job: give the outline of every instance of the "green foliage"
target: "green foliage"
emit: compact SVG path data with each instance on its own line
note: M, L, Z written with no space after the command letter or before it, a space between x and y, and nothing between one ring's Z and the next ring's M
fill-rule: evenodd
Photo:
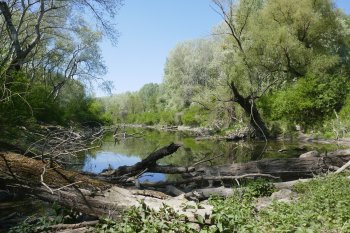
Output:
M170 52L164 68L164 83L165 95L168 107L175 109L181 109L189 107L195 98L202 93L204 89L210 89L215 87L215 83L220 76L220 72L219 63L217 57L220 52L218 48L219 44L215 40L201 39L185 42L180 43Z
M330 137L333 133L335 113L342 109L348 91L349 63L349 19L335 8L331 1L298 0L293 2L288 0L262 1L258 0L243 0L232 6L226 6L224 1L217 1L226 11L227 21L235 31L236 39L232 35L226 36L230 30L223 24L214 29L215 33L224 35L208 39L201 39L179 43L169 54L164 69L164 79L162 84L147 84L137 92L116 96L104 101L107 111L110 112L115 122L122 122L146 124L182 124L192 126L208 126L220 129L237 125L248 125L250 113L247 109L239 108L237 102L220 100L232 100L232 90L226 83L233 83L238 91L243 97L256 100L259 112L263 113L263 119L268 122L274 136L293 130L297 124L307 131L324 129ZM162 117L154 114L163 112L178 113L171 116ZM340 115L341 120L345 114L345 108ZM325 125L330 121L332 125Z
M261 229L267 230L271 229L276 232L296 230L298 232L304 232L308 231L317 232L350 232L350 217L349 213L350 207L350 198L348 194L350 190L350 181L346 176L338 175L328 175L328 176L315 179L310 182L297 184L294 190L299 193L299 197L296 203L291 203L291 204L280 202L275 203L259 215L260 219Z
M260 105L263 109L265 114L270 117L271 120L282 120L290 124L299 124L306 130L321 126L324 121L333 117L334 117L334 111L339 111L343 105L348 88L345 77L327 76L322 79L315 76L311 75L306 77L301 78L292 85L267 97L260 102Z
M7 100L0 101L0 124L4 127L9 128L15 125L24 125L28 122L34 119L41 122L61 122L62 118L61 119L62 112L58 104L54 102L52 98L49 97L49 90L42 85L37 83L31 84L27 79L26 75L20 72L13 76L14 81L9 90L12 93L14 93L12 97Z
M184 125L195 126L203 126L207 120L208 119L209 111L204 110L202 107L194 105L185 110L184 113L181 118Z
M32 109L34 118L41 122L51 123L55 122L56 123L60 123L63 121L62 114L63 116L63 111L64 110L59 107L57 102L56 102L51 98L50 97L50 93L48 89L43 86L39 85L34 85L28 94L27 99L30 108Z
M128 115L127 122L130 123L136 123L149 125L153 125L158 124L160 120L159 117L158 113L154 112L145 112L147 113L132 114Z
M329 175L329 176L316 179L310 182L297 184L295 188L299 195L298 199L292 203L280 202L275 202L270 206L258 213L255 211L254 198L256 191L252 192L248 189L243 195L237 194L227 199L212 198L211 202L214 206L212 221L217 228L208 232L348 232L350 229L350 215L348 214L350 209L350 201L348 193L350 190L350 181L347 177L338 175ZM256 187L260 186L252 185Z
M350 95L348 95L342 108L339 113L340 120L345 123L349 125L350 125L350 116L349 118L350 114Z
M84 123L95 122L103 124L112 124L112 118L111 113L107 112L101 101L98 99L93 98L87 95L85 87L79 82L73 80L71 84L63 88L61 96L57 99L57 103L63 111L63 123L67 124L71 121L80 123Z
M174 210L167 206L163 206L158 212L151 209L142 201L140 207L131 207L128 211L124 213L123 218L121 222L116 222L111 220L107 218L101 220L101 222L96 229L95 232L123 232L127 233L140 232L170 232L179 233L194 232L194 229L184 222L185 217L180 215Z
M259 178L253 181L249 181L245 187L243 188L245 189L244 194L245 195L249 197L255 197L255 198L259 197L270 196L274 191L275 193L276 189L274 185L269 181L265 179Z
M254 204L253 199L249 196L242 196L237 192L231 197L226 199L216 198L211 198L210 203L214 206L212 215L211 220L214 226L209 229L208 232L253 232L254 227L254 223L255 215Z
M291 203L283 202L274 202L269 206L259 212L255 210L256 197L269 196L274 190L273 185L263 180L258 180L254 182L249 182L241 191L237 191L230 197L225 199L214 197L210 198L210 203L214 206L210 226L200 224L200 232L295 232L350 232L350 198L348 194L350 191L350 179L343 175L330 175L317 178L311 181L297 184L294 189L298 194L298 198ZM134 207L124 214L123 220L119 223L106 219L102 220L95 232L198 232L198 229L191 228L191 225L183 222L184 218L176 213L171 208L164 206L159 212L151 211L144 203L139 207ZM198 222L203 223L204 219L198 217Z
M53 221L46 217L42 217L40 218L33 218L35 219L29 218L27 219L23 222L17 226L14 227L9 230L8 233L33 233L46 232L50 232L50 230L49 226L57 223Z
M73 223L79 217L79 213L76 212L68 209L64 208L56 203L53 203L51 207L53 211L54 212L50 215L48 214L40 217L34 216L32 216L26 219L21 223L16 226L11 228L8 233L27 233L48 232L52 232L51 225L54 225L62 223Z
M98 122L104 124L108 124L112 123L110 114L106 112L100 101L94 99L86 95L86 91L83 85L77 81L73 81L69 88L63 88L63 94L58 98L54 99L49 88L37 82L30 83L24 73L18 73L13 77L14 81L9 91L15 94L6 100L0 101L0 129L9 131L16 126L24 125L27 126L38 122L44 123L68 125L72 122L82 123L91 122Z
M0 128L8 128L14 125L21 125L25 123L32 116L32 112L29 104L25 98L26 91L28 88L28 83L23 73L18 73L13 77L14 81L11 87L8 91L14 94L14 95L0 102Z

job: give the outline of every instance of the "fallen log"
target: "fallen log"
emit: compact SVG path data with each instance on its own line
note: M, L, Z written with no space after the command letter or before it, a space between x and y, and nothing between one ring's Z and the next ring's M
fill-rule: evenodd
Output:
M258 173L254 174L246 174L238 176L198 176L178 181L170 181L150 182L146 182L140 183L141 186L146 187L165 187L171 185L175 186L177 185L186 184L194 182L209 181L216 181L237 180L245 178L259 177L263 177L273 179L278 179L280 178L267 174L261 174Z
M247 134L236 134L238 135L233 134L235 135L221 136L203 136L195 138L196 141L205 141L209 140L218 141L238 141L243 140L247 138Z
M50 226L49 229L52 230L56 231L61 230L69 229L69 230L81 228L85 227L89 227L97 225L99 222L98 220L95 220L91 221L85 221L80 223L72 224L59 224Z
M44 201L52 202L56 202L62 205L87 214L98 217L107 216L117 219L121 217L125 209L134 206L139 206L142 199L147 206L153 209L158 210L165 205L172 207L180 214L184 214L191 221L196 221L195 215L209 216L212 208L210 205L203 205L204 209L192 210L183 209L185 205L190 205L196 206L196 202L190 202L182 196L178 197L166 197L163 199L158 198L153 195L144 195L147 193L132 193L134 192L105 182L100 180L92 179L88 176L82 175L77 172L69 171L60 168L60 167L47 168L43 176L43 168L47 165L40 160L35 160L18 154L10 153L0 153L0 188L25 195L33 195Z
M162 169L162 166L157 165L156 163L158 160L163 158L177 151L177 149L182 146L181 145L173 143L171 143L171 144L153 152L146 158L132 166L122 166L117 169L113 170L107 170L99 174L102 176L115 176L120 177L124 175L129 175L127 176L131 177L136 175L147 168L151 172L158 168ZM155 171L160 172L160 170ZM163 168L166 167L165 165Z
M181 146L176 144L173 143L152 153L146 158L140 162L132 166L123 166L113 170L109 170L99 174L106 179L112 180L115 179L119 182L126 182L135 181L142 172L147 168L147 172L154 172L170 174L182 174L186 179L182 181L172 182L167 182L147 183L139 184L145 187L164 187L168 185L178 185L195 182L204 184L203 181L208 181L211 186L215 181L234 180L239 176L250 174L259 174L278 177L285 181L313 177L314 175L336 170L350 159L350 150L341 150L324 154L319 157L291 158L265 159L266 160L253 161L246 163L234 163L230 165L210 166L203 166L199 167L198 164L188 167L181 167L169 165L158 165L156 161L174 152Z
M350 160L350 151L346 154L343 150L340 154L336 152L332 154L330 152L327 156L303 158L288 158L266 159L257 161L253 161L245 163L235 163L228 165L222 165L213 167L211 166L204 166L197 168L195 172L190 174L192 176L240 176L240 175L256 173L263 174L268 174L280 177L283 181L294 180L302 178L310 178L315 175L324 173L328 171L332 171L338 167L342 167L346 162ZM342 156L333 156L333 154L338 155Z
M0 153L0 188L28 195L34 195L43 200L51 202L56 202L84 213L100 217L106 215L116 219L120 217L124 210L132 206L139 206L142 199L152 209L160 209L164 204L170 206L175 209L178 213L186 215L189 219L193 219L196 214L203 216L210 216L212 206L206 205L204 209L192 210L186 210L183 206L190 205L195 205L195 203L190 204L183 194L176 198L168 197L160 198L145 192L137 193L79 173L65 170L57 166L49 167L45 162L25 157L18 154L10 153ZM325 172L335 167L341 167L350 159L350 155L344 152L338 153L343 156L328 156L305 158L273 159L249 162L245 164L236 164L217 166L213 167L207 166L202 166L191 172L185 169L184 172L194 175L188 182L207 180L239 179L250 174L264 174L270 176L281 176L284 180L289 180L293 178L308 177ZM172 143L168 146L152 153L145 159L133 166L126 166L103 174L105 177L122 175L128 177L137 175L145 169L151 169L157 167L157 160L162 158L176 151L180 146Z
M238 194L241 190L241 188L240 187L234 188L230 188L223 186L219 186L221 187L207 188L203 188L191 190L191 191L184 194L187 199L194 200L203 200L207 199L212 196L217 196L226 198L231 196L238 192ZM313 179L300 179L298 180L282 182L277 182L273 183L274 187L278 190L287 189L292 189L294 185L300 182L307 182Z

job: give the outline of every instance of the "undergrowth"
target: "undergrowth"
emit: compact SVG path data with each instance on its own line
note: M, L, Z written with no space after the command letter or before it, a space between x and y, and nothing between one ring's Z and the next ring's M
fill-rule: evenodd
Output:
M41 217L33 216L27 218L20 224L11 228L7 233L31 233L48 232L52 232L50 226L63 223L73 223L78 220L79 222L80 213L64 208L56 203L53 203L50 210L48 214Z
M273 232L336 232L342 233L350 232L350 179L344 175L328 175L323 177L319 177L309 182L299 183L292 190L298 193L298 198L289 203L275 201L268 207L258 212L256 208L256 202L258 197L265 196L270 196L275 190L274 185L262 180L257 180L244 186L240 191L236 191L231 197L227 198L214 197L210 198L209 203L213 205L213 212L209 220L205 221L202 217L197 217L198 224L188 223L185 216L181 215L168 206L163 206L160 211L155 211L149 208L146 204L141 202L140 207L132 207L124 213L122 220L117 222L107 218L102 218L97 226L92 232L110 233L115 232L131 233L136 232L150 233L157 232L191 233L192 232L210 233L223 232L227 233L236 232L264 232L268 233ZM43 219L33 226L27 223L25 223L12 229L11 232L36 232L49 229L48 222ZM63 219L57 219L53 222L61 222ZM200 208L200 204L191 208Z
M232 197L224 199L217 197L212 197L209 201L214 207L210 225L204 223L204 219L198 219L201 224L195 226L184 222L185 218L177 213L169 207L165 206L160 212L156 212L150 209L144 204L139 207L134 207L125 213L123 220L118 223L108 219L101 220L101 224L93 231L98 232L190 232L200 232L204 233L221 232L307 232L350 232L350 179L343 175L328 175L324 177L319 177L309 182L296 184L294 191L298 193L298 198L291 203L283 202L274 202L268 207L259 212L256 209L255 205L258 197L271 195L275 190L272 184L259 180L249 184L245 187L243 192L237 192Z

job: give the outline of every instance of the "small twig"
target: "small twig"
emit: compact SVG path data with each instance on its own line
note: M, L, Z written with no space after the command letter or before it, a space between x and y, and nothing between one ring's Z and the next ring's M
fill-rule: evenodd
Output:
M346 163L340 168L338 170L333 173L338 174L346 169L350 166L350 161L349 161Z
M146 168L134 177L137 179L138 178L146 172L148 171L148 168Z
M220 154L220 155L207 159L202 160L197 162L192 165L192 167L194 167L202 163L208 162L213 160L219 157L223 156L223 154Z
M82 182L83 181L79 181L72 183L61 187L53 190L54 191L58 191L63 189L74 185Z
M53 194L53 190L44 182L44 175L46 171L46 164L43 168L43 171L41 175L41 184L48 189L51 193L52 194Z

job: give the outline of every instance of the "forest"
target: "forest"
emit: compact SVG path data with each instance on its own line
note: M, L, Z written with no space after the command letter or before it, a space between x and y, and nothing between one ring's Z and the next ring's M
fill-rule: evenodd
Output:
M185 125L193 127L209 127L217 130L236 129L250 125L255 133L273 137L283 133L295 131L297 126L305 132L314 132L326 137L345 137L349 130L348 116L349 112L348 82L349 72L349 17L338 9L334 9L330 1L318 1L312 5L310 1L301 1L295 4L284 1L271 1L263 7L256 2L242 1L237 7L237 12L228 12L219 5L218 13L222 15L223 23L212 29L212 37L208 39L199 39L179 43L169 54L165 65L163 82L159 84L152 83L144 85L138 92L121 94L101 99L106 112L117 123L129 123L151 125Z
M350 17L331 0L211 0L211 7L223 20L212 29L210 37L180 42L170 51L165 62L162 83L147 83L138 91L112 95L114 83L103 79L107 71L100 46L104 38L117 45L119 33L113 20L124 4L124 0L0 0L0 154L0 212L7 213L6 206L14 206L18 200L40 200L49 213L23 217L15 211L5 216L0 214L0 232L287 232L350 232L350 175L350 142ZM97 157L97 152L108 140L128 151L127 145L132 144L133 155L142 148L142 156L134 163L115 167L110 164L97 172L87 171L79 167L90 153ZM284 154L287 149L279 145L300 142L302 136L304 141L332 144L332 149L319 149L314 145L293 146L293 156ZM247 145L263 145L263 149L250 158L237 159L237 150L247 153ZM147 173L163 174L166 178L158 181L140 179ZM270 143L277 143L279 155L264 156L272 150ZM97 86L105 91L105 97L94 97ZM181 127L187 129L190 136L177 134ZM153 134L151 129L167 131ZM156 148L152 138L159 137ZM207 152L197 152L207 146Z

